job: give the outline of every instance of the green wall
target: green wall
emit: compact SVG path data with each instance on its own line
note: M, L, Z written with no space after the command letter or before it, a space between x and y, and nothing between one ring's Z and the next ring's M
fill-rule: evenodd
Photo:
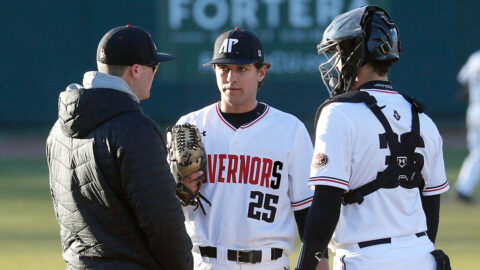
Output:
M151 98L143 103L144 110L159 122L172 123L181 115L214 102L219 98L212 71L201 65L211 57L214 40L218 34L235 26L247 28L257 33L264 43L266 59L272 61L273 66L265 84L259 94L259 99L308 121L312 120L316 107L328 96L317 70L319 59L316 53L316 47L327 24L335 15L363 4L377 4L389 10L399 28L403 47L401 60L392 71L390 78L396 89L417 97L427 105L427 112L437 119L462 119L466 107L455 99L457 84L455 79L457 72L470 53L480 47L480 38L476 13L480 8L480 1L450 1L298 0L200 0L96 1L11 1L2 3L0 20L3 37L0 47L1 58L0 73L0 129L18 129L37 126L48 126L56 120L57 96L67 85L74 82L81 83L84 71L95 70L95 53L98 42L104 33L114 27L127 24L140 25L150 31L160 50L176 54L177 62L161 64L153 85Z

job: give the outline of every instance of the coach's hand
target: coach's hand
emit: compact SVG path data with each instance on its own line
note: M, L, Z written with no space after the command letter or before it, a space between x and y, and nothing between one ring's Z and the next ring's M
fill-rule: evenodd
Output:
M188 176L183 179L183 181L184 185L194 193L197 193L199 190L200 184L200 180L196 179L198 178L204 174L204 172L200 170L196 172L195 172Z
M316 270L329 270L329 263L328 259L322 259L317 265L315 269Z

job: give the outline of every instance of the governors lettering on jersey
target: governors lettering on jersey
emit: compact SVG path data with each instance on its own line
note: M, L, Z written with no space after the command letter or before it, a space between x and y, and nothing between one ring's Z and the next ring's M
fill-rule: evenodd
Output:
M269 188L276 189L280 188L281 175L280 173L283 167L283 163L280 161L273 161L272 159L246 155L219 154L209 155L208 156L208 172L207 176L208 180L204 178L204 184L208 181L211 183L220 182L245 184L258 185Z
M192 239L195 269L257 269L267 270L290 269L289 255L293 252L297 228L301 236L313 193L308 186L309 168L313 150L311 139L303 123L294 116L276 109L265 103L257 101L257 94L267 75L271 64L264 61L264 51L261 42L254 33L238 28L220 34L215 43L212 60L206 65L211 65L216 78L220 101L185 115L179 119L178 124L189 123L195 124L199 128L207 155L207 169L200 191L213 205L205 207L206 216L192 206L184 207L187 231Z

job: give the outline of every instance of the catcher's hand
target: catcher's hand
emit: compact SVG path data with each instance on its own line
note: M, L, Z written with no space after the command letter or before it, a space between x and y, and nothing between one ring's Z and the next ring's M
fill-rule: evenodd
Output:
M199 192L203 178L203 174L198 171L204 172L206 167L206 154L201 140L201 136L196 126L188 123L180 125L177 125L167 128L167 160L170 166L171 171L176 181L177 195L180 201L183 206L192 205L196 206L196 209L199 207L205 215L205 210L200 198L204 200L211 206L210 202ZM195 190L187 186L194 187L197 186ZM198 182L195 185L194 181Z
M439 270L449 270L453 269L451 267L449 258L447 254L446 254L441 250L435 250L430 253L434 256L437 265L436 269Z

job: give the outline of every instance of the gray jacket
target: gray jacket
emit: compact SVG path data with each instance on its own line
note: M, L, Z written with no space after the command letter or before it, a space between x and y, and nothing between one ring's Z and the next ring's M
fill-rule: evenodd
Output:
M155 123L144 114L138 101L128 92L129 88L118 84L118 80L107 82L110 76L105 74L95 74L88 83L84 82L90 89L77 85L71 85L59 97L59 117L52 129L47 140L47 158L49 169L50 189L56 216L59 223L63 257L69 269L193 269L193 261L191 252L192 244L186 232L183 213L178 200L175 195L175 185L166 160L165 148L161 133ZM96 85L109 86L111 88L95 88Z

